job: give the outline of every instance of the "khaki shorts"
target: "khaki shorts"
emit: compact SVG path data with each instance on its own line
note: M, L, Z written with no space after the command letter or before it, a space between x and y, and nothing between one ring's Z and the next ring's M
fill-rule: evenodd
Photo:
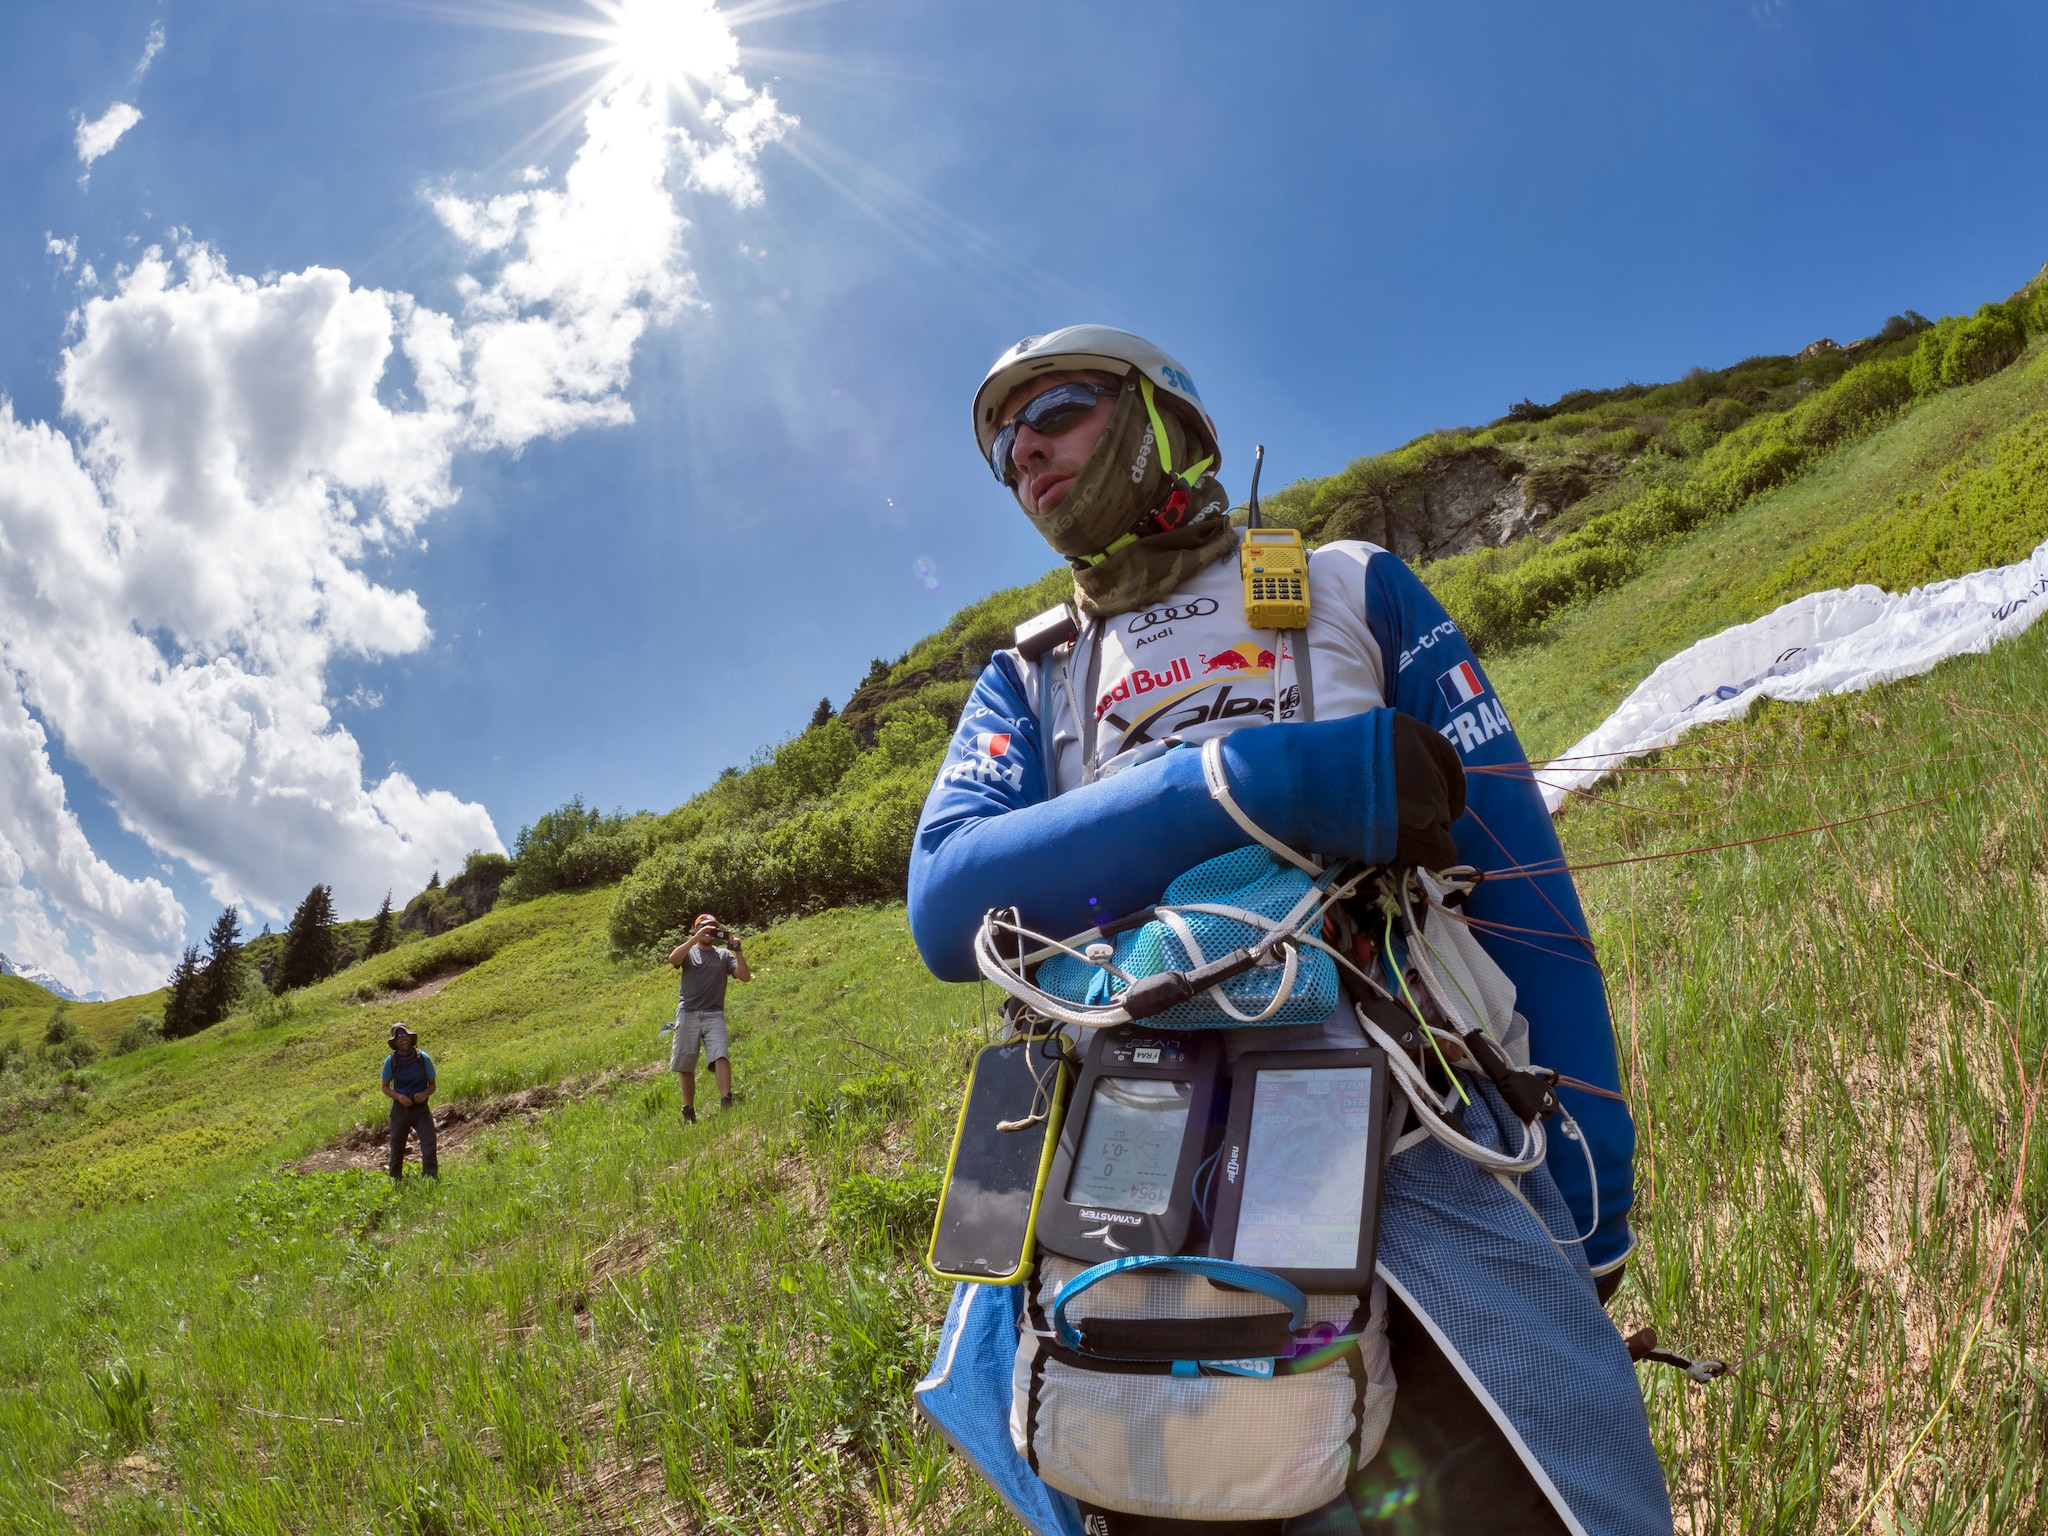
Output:
M679 1072L691 1072L695 1070L701 1045L709 1063L728 1059L728 1041L727 1022L723 1012L692 1012L679 1006L669 1069Z

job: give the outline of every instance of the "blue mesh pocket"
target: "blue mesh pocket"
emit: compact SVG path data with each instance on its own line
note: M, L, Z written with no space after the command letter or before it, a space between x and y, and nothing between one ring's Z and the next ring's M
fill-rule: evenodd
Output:
M1284 918L1311 889L1311 877L1254 844L1191 868L1169 885L1159 904L1168 908L1203 903L1235 907L1277 921ZM1268 930L1217 913L1190 912L1179 914L1202 953L1196 960L1169 925L1157 919L1117 937L1110 963L1134 978L1189 968L1255 942ZM1303 947L1290 998L1260 1025L1278 1026L1317 1023L1331 1015L1341 1000L1335 963L1326 952ZM1065 954L1042 962L1034 979L1040 989L1065 1001L1090 1006L1112 1006L1126 985L1103 968ZM1271 1004L1285 970L1278 959L1223 982L1220 990L1241 1013L1257 1015ZM1155 1017L1160 1028L1182 1029L1243 1027L1206 992Z

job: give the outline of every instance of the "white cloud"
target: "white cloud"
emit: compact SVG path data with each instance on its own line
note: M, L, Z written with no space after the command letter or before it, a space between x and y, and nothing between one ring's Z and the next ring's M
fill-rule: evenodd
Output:
M166 40L164 25L160 21L153 24L147 37L143 52L133 72L133 79L138 80L148 71L155 58L164 48Z
M167 887L153 878L136 881L118 874L94 854L68 805L64 784L49 766L45 733L25 709L10 672L0 667L0 903L15 919L17 952L59 960L58 973L78 990L77 976L60 968L69 951L46 916L32 915L40 906L24 887L24 874L63 911L78 914L93 931L93 971L102 983L129 992L155 987L161 979L161 955L178 944L185 927L185 912Z
M338 652L372 659L418 651L432 636L422 604L365 574L366 559L418 537L422 521L453 500L453 456L631 419L622 394L639 338L697 301L672 184L712 191L743 207L761 198L755 158L791 121L725 66L697 133L669 121L666 86L622 76L587 109L584 139L559 186L533 184L483 200L442 193L432 205L475 262L457 318L320 267L260 280L237 274L205 243L146 248L108 292L84 302L59 372L68 430L20 420L0 401L0 801L0 946L63 973L77 971L51 910L91 934L93 983L115 991L155 982L179 946L185 915L161 881L125 879L93 854L51 766L44 725L109 795L124 827L201 874L214 898L282 916L315 880L331 881L343 911L361 910L500 840L485 809L395 771L367 782L359 744L327 706L326 669Z
M89 169L93 163L112 150L123 135L141 120L142 114L137 108L127 102L116 102L97 119L79 121L76 131L75 140L78 157Z

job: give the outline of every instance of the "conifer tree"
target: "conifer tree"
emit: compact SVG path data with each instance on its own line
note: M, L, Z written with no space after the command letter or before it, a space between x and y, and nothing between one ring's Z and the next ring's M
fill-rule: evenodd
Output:
M199 1022L197 1010L201 978L199 952L196 946L188 946L168 981L172 993L163 1010L163 1035L165 1039L175 1039L196 1033L204 1025Z
M241 984L241 934L238 909L230 904L219 916L208 935L208 954L200 973L196 1001L196 1030L209 1027L227 1016L233 1005Z
M334 917L331 887L316 883L293 914L271 988L275 993L308 986L330 975L337 967L337 948L333 931Z
M386 896L376 915L368 937L364 957L369 958L380 954L390 949L394 943L393 927L392 896L388 889Z
M829 723L835 714L828 696L820 700L810 721L810 729L818 729Z

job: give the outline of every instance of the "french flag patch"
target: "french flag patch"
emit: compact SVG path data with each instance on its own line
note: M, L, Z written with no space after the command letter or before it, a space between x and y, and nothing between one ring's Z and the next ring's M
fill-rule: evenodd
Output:
M1462 662L1439 677L1438 686L1448 706L1454 711L1479 698L1485 691L1484 684L1471 663Z
M1012 738L1010 733L980 733L974 738L973 751L992 758L1002 757L1007 753Z

